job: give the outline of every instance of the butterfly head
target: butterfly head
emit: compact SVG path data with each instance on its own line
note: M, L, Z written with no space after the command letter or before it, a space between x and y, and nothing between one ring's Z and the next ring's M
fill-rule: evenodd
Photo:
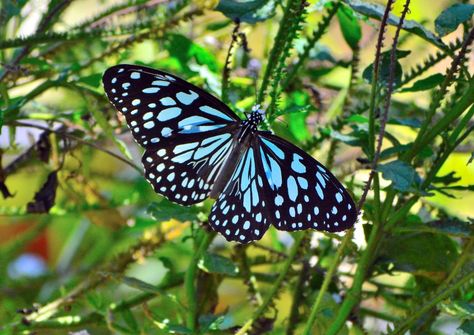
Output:
M254 124L257 125L262 121L265 119L265 110L260 108L260 106L259 104L252 106L252 110L251 113L247 115L247 118L249 122Z

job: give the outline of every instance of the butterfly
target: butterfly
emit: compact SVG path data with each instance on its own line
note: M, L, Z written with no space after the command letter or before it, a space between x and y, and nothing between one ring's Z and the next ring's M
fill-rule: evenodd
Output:
M271 223L279 230L290 231L310 229L338 232L352 227L357 219L356 207L350 195L337 179L321 164L304 151L268 131L258 130L257 125L264 120L265 112L256 105L243 121L225 104L214 96L186 81L166 72L142 66L122 64L107 69L103 76L103 85L108 98L118 112L123 114L135 140L144 150L142 160L146 178L156 192L173 202L188 206L201 202L207 198L217 199L213 205L209 217L209 225L229 241L245 243L261 239Z

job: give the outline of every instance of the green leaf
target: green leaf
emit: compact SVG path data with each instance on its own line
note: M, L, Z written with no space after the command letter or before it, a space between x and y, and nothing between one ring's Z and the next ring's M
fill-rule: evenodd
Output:
M92 87L98 88L101 85L102 73L97 73L91 75L82 77L78 79L78 82L83 83Z
M132 287L139 290L147 293L158 294L163 293L155 286L150 284L136 278L132 277L125 276L120 280L126 285Z
M463 178L459 177L455 177L456 172L455 171L451 171L451 172L443 176L437 176L433 178L433 183L441 183L445 185L449 185L457 182L461 180Z
M254 23L265 20L275 15L276 0L221 0L218 5L215 9L221 12L226 16L234 20L239 19L241 22Z
M437 86L443 82L445 78L445 76L441 74L438 73L417 81L410 87L401 89L400 92L412 92L423 91L431 89Z
M120 315L127 326L131 331L137 334L139 333L139 327L138 323L130 309L124 309L120 311Z
M160 222L169 220L174 219L181 221L187 221L194 220L200 211L195 207L186 207L175 204L170 201L164 199L159 202L154 202L147 208L147 213L152 216L155 220Z
M169 34L166 41L165 45L170 55L178 60L183 68L189 68L188 63L193 59L200 65L206 65L212 72L216 72L218 70L218 66L217 61L215 55L203 47L195 43L183 35L179 34Z
M453 5L446 9L436 18L435 23L435 30L440 36L444 36L456 30L459 25L464 22L468 21L472 16L474 12L474 4L462 4L458 3Z
M474 320L470 319L472 320L465 320L456 330L455 335L470 335L474 334Z
M395 189L404 192L408 190L413 183L415 179L416 172L410 165L404 162L397 160L378 166L377 170L382 173L383 178L392 181L392 184Z
M353 49L358 49L358 44L362 36L361 27L351 8L345 5L339 7L337 14L338 19L341 30L344 37L349 46Z
M384 242L384 245L381 251L381 257L380 261L383 263L392 263L395 270L407 272L428 277L433 276L433 279L442 279L450 270L458 255L455 242L447 236L441 234L421 232L419 233L405 233L392 236Z
M344 2L350 6L353 10L359 13L375 19L381 20L384 14L385 10L385 5L382 5L370 3L359 0L344 0ZM446 50L446 47L443 43L439 37L438 37L432 32L426 29L424 26L417 22L412 20L405 20L402 27L403 29L412 33ZM399 22L399 18L391 13L387 22L391 25L397 26Z
M126 145L121 140L116 137L114 133L114 129L112 127L108 122L105 117L103 113L97 108L93 107L89 109L91 113L108 138L114 142L117 146L122 154L124 154L127 158L131 160L133 158L132 157Z
M205 253L201 260L198 263L198 267L202 270L209 273L215 273L222 274L230 276L236 276L239 271L236 265L229 259L222 256L210 253Z
M391 51L386 51L381 54L381 60L379 70L379 75L378 79L380 83L384 84L384 85L388 83L390 76L390 55ZM402 67L398 60L407 56L410 54L410 51L404 50L397 50L396 52L397 58L396 65L395 65L394 86L398 86L401 81L403 73ZM372 62L363 72L363 77L368 83L372 82L374 64Z

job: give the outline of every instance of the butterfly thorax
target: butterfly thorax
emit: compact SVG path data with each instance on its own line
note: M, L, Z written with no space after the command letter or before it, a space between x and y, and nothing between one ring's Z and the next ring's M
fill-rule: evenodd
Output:
M241 130L239 134L238 139L241 143L242 142L244 141L245 137L251 134L255 134L257 131L259 123L263 121L264 117L264 110L260 109L259 110L259 105L255 105L252 109L251 113L247 114L247 119L242 121L241 124Z

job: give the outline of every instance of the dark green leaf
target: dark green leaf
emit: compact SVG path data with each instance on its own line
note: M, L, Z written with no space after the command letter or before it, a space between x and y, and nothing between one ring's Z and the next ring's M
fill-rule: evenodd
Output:
M409 118L401 118L393 117L387 122L390 124L394 124L408 126L414 128L418 128L421 126L421 122L419 119Z
M396 231L403 232L416 232L420 233L423 232L427 233L427 232L443 234L458 237L467 237L471 236L474 232L474 225L468 222L459 220L454 218L447 218L440 220L433 221L426 223L422 223L421 221L415 222L409 219L414 216L409 216L407 220L397 227Z
M125 285L129 286L147 293L158 294L162 292L155 286L138 279L137 278L124 276L121 280Z
M444 75L438 73L417 81L410 87L401 89L400 92L412 92L423 91L431 89L437 86L442 83L445 77Z
M216 273L223 274L231 276L236 276L239 271L237 267L230 259L223 257L219 255L209 253L205 253L202 259L198 262L198 267L202 270L209 273Z
M274 0L221 0L216 8L216 10L220 11L226 16L234 20L238 19L243 22L254 23L265 20L271 17L275 14L276 1Z
M353 12L351 8L345 5L343 5L338 8L337 15L338 19L341 30L344 37L349 46L353 49L358 49L358 44L362 36L361 28L358 21Z
M216 31L226 27L230 25L232 22L232 20L221 20L223 21L213 22L207 25L207 29L212 31Z
M155 220L160 222L169 220L174 219L181 221L185 221L194 220L199 212L195 207L186 207L175 204L165 199L161 200L163 201L158 202L154 202L147 208L147 213L152 216Z
M395 189L403 192L408 190L413 183L415 179L415 170L408 164L402 161L396 160L383 165L379 165L377 169L382 175L385 179L392 181L392 184Z
M474 320L470 319L472 320L465 320L457 329L455 335L470 335L474 334Z
M379 70L379 75L378 79L380 83L384 84L388 83L390 76L390 51L387 51L381 54L381 60ZM406 50L397 50L396 53L397 57L397 61L395 66L394 85L397 86L400 84L402 78L403 72L402 67L398 60L407 56L411 52ZM372 82L373 73L373 69L374 65L370 64L363 72L363 77L368 83Z
M353 10L359 13L375 19L381 20L384 14L385 10L385 5L375 4L359 0L344 0ZM412 20L405 20L403 24L403 29L421 37L422 38L440 47L444 48L446 47L441 40L432 32L426 29L424 26L417 22ZM388 20L388 24L395 26L397 26L399 22L399 18L391 13Z
M437 176L433 178L433 183L441 183L445 185L447 185L455 183L461 180L463 178L459 177L455 177L456 172L452 171L451 172L443 176Z
M127 326L131 331L137 334L139 333L139 328L138 323L130 309L124 309L120 311L120 315Z
M432 275L434 279L438 280L445 276L450 270L453 263L458 255L455 242L450 238L444 235L433 233L406 233L393 236L386 240L381 251L381 262L393 263L394 270L404 271L428 277Z
M474 4L463 4L459 3L453 5L446 9L436 18L435 23L435 30L440 36L444 36L456 30L459 25L464 22L470 19L474 12Z
M88 76L82 77L78 79L78 82L87 84L88 85L95 88L100 87L101 83L102 75L102 73L97 73Z

